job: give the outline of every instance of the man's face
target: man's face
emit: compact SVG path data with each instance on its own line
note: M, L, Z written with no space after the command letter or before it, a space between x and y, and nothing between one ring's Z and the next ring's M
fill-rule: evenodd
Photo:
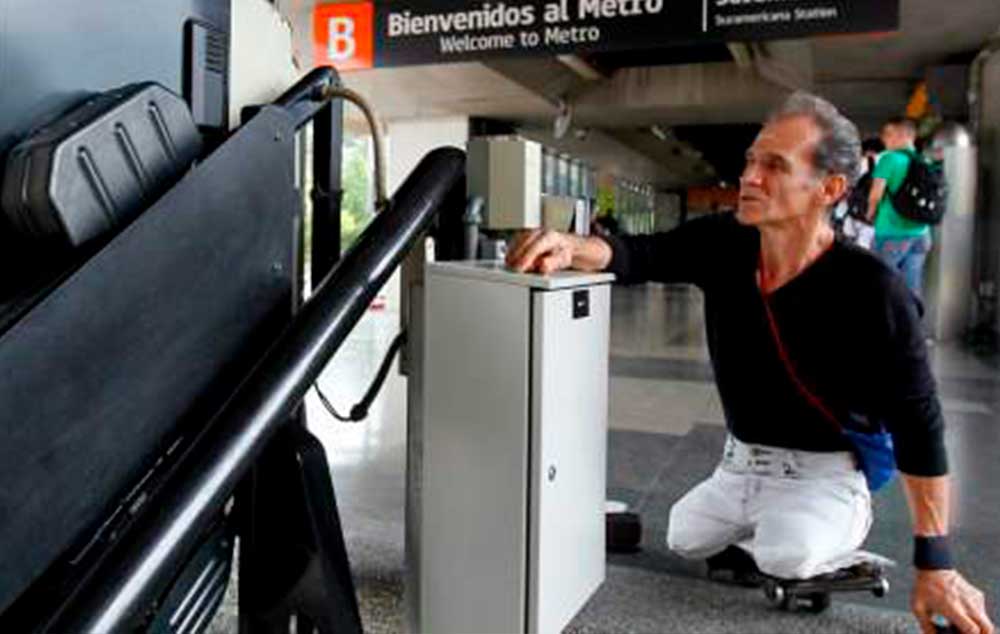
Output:
M819 127L807 116L785 117L765 125L746 154L746 165L740 181L740 194L737 218L741 223L756 226L784 222L824 211L830 203L823 176L816 172L813 163L815 149L822 136Z
M907 147L912 141L905 128L891 124L886 124L882 129L880 137L887 150L898 150Z
M893 150L895 147L897 136L897 132L895 126L891 125L886 125L882 127L880 134L880 138L887 150Z

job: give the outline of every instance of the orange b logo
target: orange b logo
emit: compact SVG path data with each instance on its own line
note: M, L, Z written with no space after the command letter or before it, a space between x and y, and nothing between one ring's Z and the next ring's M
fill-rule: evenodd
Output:
M340 70L351 70L372 68L374 60L373 41L373 5L369 2L317 5L314 10L315 60L317 66L331 65Z

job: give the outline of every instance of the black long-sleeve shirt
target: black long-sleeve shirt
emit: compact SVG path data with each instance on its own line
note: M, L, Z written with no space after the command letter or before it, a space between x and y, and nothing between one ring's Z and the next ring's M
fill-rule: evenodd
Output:
M897 465L902 472L925 477L948 473L943 437L944 423L920 325L921 306L898 275L870 253L838 242L805 270L767 298L783 344L800 381L846 425L857 428L851 421L881 421L893 436ZM614 254L608 269L626 283L645 281L693 283L704 291L707 341L728 428L742 442L818 452L846 451L850 449L840 431L794 385L779 355L768 322L756 276L761 241L756 228L741 225L729 213L691 221L670 232L647 236L607 237Z

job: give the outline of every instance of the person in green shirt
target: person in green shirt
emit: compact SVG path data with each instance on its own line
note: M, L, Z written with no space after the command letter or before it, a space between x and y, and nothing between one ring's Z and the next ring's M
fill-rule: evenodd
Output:
M912 121L901 117L889 120L883 127L880 135L887 151L881 155L875 168L869 198L868 220L875 225L875 250L887 263L903 275L909 288L919 298L923 298L923 270L925 261L933 243L929 225L912 221L900 215L894 207L891 198L903 183L911 162L916 154L915 144L916 130Z

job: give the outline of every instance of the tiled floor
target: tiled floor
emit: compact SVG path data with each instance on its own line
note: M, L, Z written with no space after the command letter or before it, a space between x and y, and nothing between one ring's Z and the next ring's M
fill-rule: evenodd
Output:
M724 421L705 352L700 295L694 289L652 286L614 289L611 344L609 495L629 502L642 513L646 529L641 555L613 557L609 579L627 585L611 587L573 623L576 632L604 631L595 624L617 622L614 631L679 631L647 619L660 608L629 605L612 598L628 595L628 575L633 574L641 586L659 574L665 584L701 572L698 565L678 561L661 544L669 505L712 469L724 434ZM367 422L353 425L332 422L312 393L307 400L313 429L327 448L360 592L379 605L367 608L379 612L366 623L371 631L399 631L401 604L398 595L403 563L402 542L405 454L405 380L393 371ZM951 344L935 346L932 357L949 426L947 437L957 491L954 522L959 563L971 578L988 590L994 616L1000 594L1000 461L1000 366L995 359L980 359ZM885 601L852 596L845 601L870 604L867 612L841 614L844 620L800 625L807 632L876 631L850 622L882 613L888 620L878 631L915 631L906 614L911 574L905 560L910 556L908 517L901 491L896 486L876 496L876 522L868 546L903 562L893 576L894 590ZM322 384L332 402L345 411L361 397L399 325L396 313L370 312L323 375ZM676 602L690 618L715 619L715 629L728 619L747 619L746 613L767 615L762 599L734 599L731 615L726 615L726 595L737 591L715 586L691 586L706 597L703 602L637 591L630 602ZM747 629L725 631L800 631L788 622L780 626L744 621ZM699 631L716 631L709 625Z

